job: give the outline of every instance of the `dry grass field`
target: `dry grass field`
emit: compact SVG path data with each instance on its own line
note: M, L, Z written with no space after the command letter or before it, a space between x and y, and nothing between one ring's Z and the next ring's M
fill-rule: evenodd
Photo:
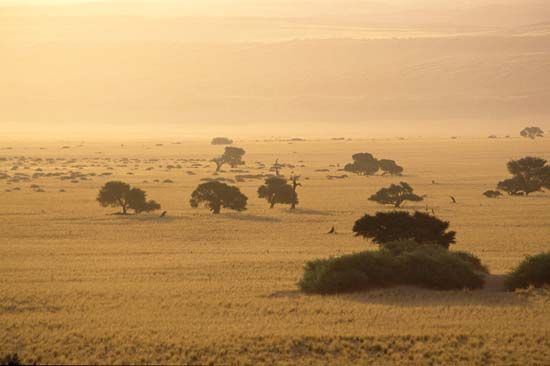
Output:
M505 165L509 159L532 155L550 159L550 140L498 139L433 139L334 141L236 141L235 145L246 149L246 165L236 172L226 167L220 176L231 180L240 174L265 174L274 160L295 165L294 171L302 177L298 210L292 214L285 205L270 210L266 202L256 197L261 178L235 182L249 198L248 210L241 213L225 211L215 217L206 209L192 209L188 203L191 192L203 178L212 177L216 166L208 161L222 151L222 147L199 141L68 142L11 141L0 144L0 225L0 350L3 354L17 352L23 360L35 360L40 363L179 364L400 364L471 364L550 365L550 291L546 289L507 293L500 288L501 277L526 256L548 250L550 246L550 193L522 197L484 198L481 193L508 176ZM387 209L367 200L378 188L401 180L409 182L418 194L427 194L426 202L407 204L406 209L432 209L458 232L456 249L472 251L488 265L492 274L485 290L439 292L405 287L339 296L313 296L300 294L296 286L306 261L377 247L352 235L352 224L364 214ZM111 179L123 180L146 190L169 213L161 219L159 213L128 216L111 215L117 209L100 207L95 199L100 186ZM344 179L330 179L357 152L370 152L379 157L394 159L406 168L404 178L350 176ZM334 225L338 235L325 234ZM293 171L285 167L281 173L288 175Z

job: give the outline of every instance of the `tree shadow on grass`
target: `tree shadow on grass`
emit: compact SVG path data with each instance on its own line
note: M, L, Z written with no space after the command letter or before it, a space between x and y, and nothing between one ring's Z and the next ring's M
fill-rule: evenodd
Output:
M261 216L252 214L240 213L223 213L219 215L216 216L223 219L224 219L240 221L244 221L265 222L280 222L281 220L277 218L273 217L265 216Z
M328 216L333 216L333 213L326 211L317 210L304 208L296 208L296 209L292 211L290 210L286 211L292 214L303 215L309 215Z
M352 293L329 295L312 295L304 293L297 289L274 292L265 297L272 299L284 298L289 299L313 297L325 297L329 302L330 298L361 303L366 305L371 304L396 306L401 307L428 307L451 306L469 306L473 305L487 307L520 306L525 306L529 303L528 295L503 291L504 275L488 275L484 289L468 291L440 291L410 286L399 286Z

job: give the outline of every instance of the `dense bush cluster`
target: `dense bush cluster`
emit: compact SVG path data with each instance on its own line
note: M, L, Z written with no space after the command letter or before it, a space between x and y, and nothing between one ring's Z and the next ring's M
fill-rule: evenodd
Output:
M506 278L506 288L509 290L514 290L520 288L526 288L530 286L538 287L542 287L546 285L550 285L550 252L528 257L515 268Z
M306 293L330 294L350 292L403 285L410 285L439 290L468 289L482 288L487 270L476 257L469 253L449 251L439 246L419 244L413 241L391 242L378 251L370 251L328 259L311 261L306 264L304 274L299 283L300 288Z

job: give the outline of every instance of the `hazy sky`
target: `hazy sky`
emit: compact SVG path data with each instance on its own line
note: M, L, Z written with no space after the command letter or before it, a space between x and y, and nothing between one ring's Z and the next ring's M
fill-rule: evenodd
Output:
M343 129L356 134L423 135L512 133L530 123L550 128L550 7L547 0L256 0L142 1L115 0L99 2L71 1L69 5L47 6L67 1L0 0L0 4L41 4L45 6L0 8L0 77L4 86L0 91L0 120L14 134L35 133L39 128L54 133L96 130L103 133L113 126L135 126L135 131L182 129L200 134L239 129L242 134L335 135Z

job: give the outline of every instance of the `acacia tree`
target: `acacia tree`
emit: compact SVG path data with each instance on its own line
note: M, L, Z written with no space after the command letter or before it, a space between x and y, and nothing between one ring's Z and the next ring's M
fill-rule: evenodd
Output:
M511 195L523 195L527 196L531 193L541 191L543 188L550 189L550 167L545 159L534 157L527 157L517 160L511 160L507 165L508 170L514 177L502 181L498 183L497 188Z
M216 172L218 172L224 164L229 164L233 168L234 168L240 165L244 165L246 163L242 159L245 153L244 149L238 147L226 146L224 152L222 155L211 160L216 164Z
M247 196L240 192L239 187L230 186L224 183L217 181L210 181L199 185L191 195L190 203L191 207L196 208L202 204L211 210L213 214L219 214L222 207L238 211L242 211L246 210Z
M401 176L403 172L403 167L399 166L394 160L386 159L382 159L378 161L380 170L382 170L383 174L381 175L386 175L388 174L394 176Z
M434 244L447 248L455 242L456 233L453 231L447 231L449 227L449 222L443 221L431 215L417 211L413 214L402 211L395 211L391 212L378 212L373 216L367 214L355 222L353 229L357 236L361 236L381 245L392 242L406 240L413 240L420 244Z
M379 169L379 163L377 159L373 155L369 153L360 153L352 155L353 163L345 165L344 170L349 172L353 172L359 175L374 175Z
M544 132L541 128L537 127L525 127L520 133L521 136L527 138L534 139L538 137L544 137Z
M408 183L402 182L399 185L391 184L389 187L380 189L377 193L372 195L369 200L377 202L381 204L392 204L397 208L401 206L404 201L409 201L418 202L423 200L423 197L416 195L413 191L413 189Z
M291 178L293 193L294 191L294 198L292 202L291 203L291 210L295 210L296 206L297 202L298 204L297 188L298 186L302 186L302 184L298 182L300 176L293 174L292 174Z
M270 208L273 208L277 204L289 204L294 205L298 202L297 194L292 186L288 183L286 178L275 176L265 179L265 184L258 188L258 194L259 198L265 198L270 205Z
M101 188L96 200L104 207L121 207L123 216L127 214L128 209L132 209L137 214L143 212L151 212L161 208L160 204L153 200L147 200L146 192L136 187L132 187L128 184L120 181L109 181Z

